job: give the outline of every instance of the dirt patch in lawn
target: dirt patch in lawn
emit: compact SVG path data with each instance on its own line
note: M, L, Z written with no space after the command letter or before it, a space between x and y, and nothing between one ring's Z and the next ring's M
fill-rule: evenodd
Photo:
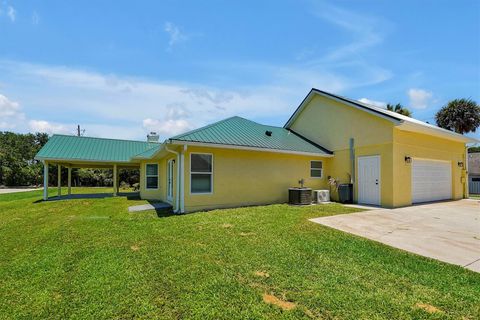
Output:
M296 304L292 302L286 301L278 298L272 295L265 293L263 295L263 301L268 304L272 304L277 306L281 308L283 310L291 310L295 308L296 306Z
M442 310L432 305L423 303L418 303L414 306L425 311L431 314L434 313L438 313L443 312Z
M255 271L254 274L259 277L269 278L270 277L269 273L268 273L264 271Z
M242 232L241 231L240 236L251 236L256 234L253 232Z
M137 251L140 250L140 247L137 245L133 245L129 248L133 251Z
M228 223L226 223L222 224L222 227L225 228L229 228L233 227L233 225Z

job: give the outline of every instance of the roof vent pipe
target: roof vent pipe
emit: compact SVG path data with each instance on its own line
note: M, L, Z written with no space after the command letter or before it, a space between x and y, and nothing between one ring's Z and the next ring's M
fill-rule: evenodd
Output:
M268 136L272 136L272 131L267 130L266 132L265 130L265 134Z

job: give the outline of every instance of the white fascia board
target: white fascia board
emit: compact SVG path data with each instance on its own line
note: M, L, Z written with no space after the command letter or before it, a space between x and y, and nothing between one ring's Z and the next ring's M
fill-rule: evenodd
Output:
M196 142L177 140L169 140L171 144L176 145L182 145L193 146L206 147L226 149L244 150L249 151L269 152L273 153L290 154L311 156L329 158L335 156L332 154L322 154L310 152L293 151L287 150L274 149L270 149L254 147L242 146L221 144L209 143Z
M404 122L397 126L398 129L408 131L422 133L429 135L435 136L441 138L451 140L465 143L469 143L480 142L480 141L466 136L437 127L433 126L428 126L408 121L404 121Z
M315 95L319 95L333 100L347 105L368 113L375 116L382 118L391 122L397 125L403 122L402 120L393 119L393 118L368 108L369 107L361 107L353 103L337 98L333 96L322 93L315 90L311 90L310 92L297 109L294 114L284 126L284 128L289 128L296 119L301 113L308 103L312 100Z
M96 160L78 159L74 159L56 158L36 157L35 156L34 160L47 161L62 162L66 163L70 162L81 163L96 163L125 164L135 164L138 162L130 161L122 161L102 160Z

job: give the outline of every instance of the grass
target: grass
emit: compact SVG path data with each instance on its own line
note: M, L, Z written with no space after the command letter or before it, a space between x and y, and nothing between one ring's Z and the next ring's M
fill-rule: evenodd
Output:
M356 210L334 204L321 206L295 207L280 205L221 210L176 216L159 216L153 211L130 214L127 206L145 203L141 200L128 200L124 197L46 202L40 202L41 191L0 195L0 318L5 319L81 319L307 319L314 318L335 319L478 319L480 315L480 275L464 269L411 254L310 222L308 218L347 213ZM105 190L74 189L76 193Z
M480 200L480 194L470 194L469 196L471 199Z

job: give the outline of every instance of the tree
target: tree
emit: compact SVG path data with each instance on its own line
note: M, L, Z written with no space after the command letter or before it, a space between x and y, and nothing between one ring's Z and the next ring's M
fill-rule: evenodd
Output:
M395 112L406 116L411 117L411 112L405 107L404 107L399 103L398 103L395 105L388 103L386 107L387 109L387 110Z
M33 159L35 155L48 140L48 135L44 133L29 134L19 134L11 132L0 132L0 185L3 184L11 186L16 185L37 185L40 181L42 165Z
M480 106L474 101L470 99L456 99L449 102L436 113L435 119L438 126L461 134L471 132L475 132L480 125Z
M476 146L474 147L470 147L468 150L469 153L473 153L480 152L480 146Z

